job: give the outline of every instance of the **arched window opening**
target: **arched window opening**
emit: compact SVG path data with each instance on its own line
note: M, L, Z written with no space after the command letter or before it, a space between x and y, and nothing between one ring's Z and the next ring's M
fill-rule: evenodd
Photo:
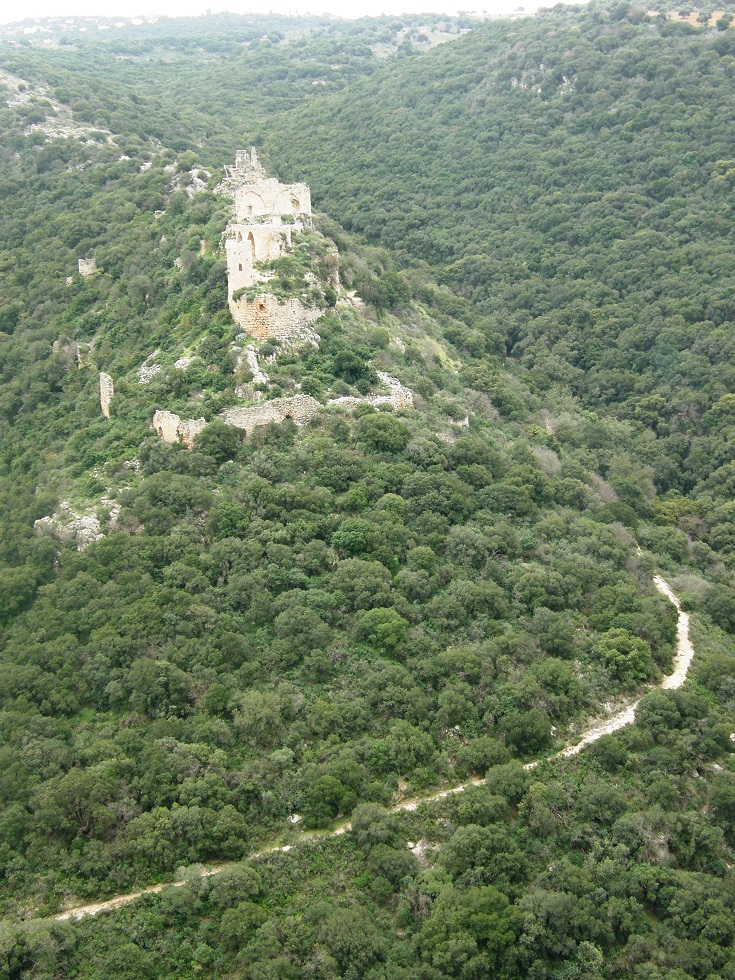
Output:
M250 243L251 249L251 253L252 261L255 262L256 256L255 240L252 231L248 235L247 241Z

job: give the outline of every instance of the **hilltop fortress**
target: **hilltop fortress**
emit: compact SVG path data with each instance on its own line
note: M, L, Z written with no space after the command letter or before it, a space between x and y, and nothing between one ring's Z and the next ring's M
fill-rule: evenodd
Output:
M267 291L267 276L255 269L256 264L277 259L291 246L293 234L312 224L310 188L305 184L298 183L287 185L267 176L254 150L237 152L235 166L225 166L225 177L219 189L234 199L234 215L225 232L228 284L228 302L234 321L249 334L258 339L274 338L283 339L296 336L322 315L324 310L317 307L307 307L293 296L283 303ZM248 290L263 283L263 291L251 296L237 295L242 290Z

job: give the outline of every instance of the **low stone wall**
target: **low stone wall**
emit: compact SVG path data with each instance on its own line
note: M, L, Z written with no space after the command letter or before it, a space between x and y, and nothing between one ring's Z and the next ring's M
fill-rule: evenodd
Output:
M205 418L183 420L175 414L167 411L156 411L153 416L152 425L159 436L167 443L180 442L192 449L194 439L207 425Z
M298 298L292 297L282 303L274 295L265 293L250 301L244 297L230 303L230 308L234 321L251 336L261 340L269 338L278 339L294 338L305 332L309 326L323 315L324 310L318 307L305 307Z
M297 426L305 425L317 414L321 407L319 402L311 396L301 394L290 397L274 399L259 405L242 408L234 408L226 410L222 416L225 424L242 429L248 432L257 427L274 422L279 423L291 418Z

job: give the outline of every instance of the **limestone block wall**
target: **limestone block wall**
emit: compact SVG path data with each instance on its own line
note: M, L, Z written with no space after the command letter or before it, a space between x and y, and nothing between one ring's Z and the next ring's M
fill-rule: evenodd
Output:
M322 405L314 398L303 393L294 396L274 399L261 404L227 409L220 416L226 424L244 430L247 434L257 427L273 423L280 423L290 418L299 426L305 425L317 415ZM183 420L176 415L166 411L157 411L154 415L152 424L160 437L170 443L181 442L191 449L195 436L205 428L207 423L203 418ZM413 407L413 393L397 380L380 372L381 381L389 387L389 394L363 397L346 396L330 400L327 406L340 406L350 411L362 404L378 405L386 402L397 408Z
M96 262L95 258L86 259L84 258L79 258L78 263L78 270L80 275L84 277L94 274L97 270Z
M106 418L110 419L110 407L111 401L114 395L114 384L111 376L101 371L99 378L100 398L100 404L102 413Z
M265 293L250 301L244 297L236 301L230 301L230 308L234 321L247 333L258 339L274 338L279 339L287 339L297 337L324 314L324 309L317 307L306 307L297 298L292 297L281 304L275 295Z
M234 408L226 410L222 416L225 423L244 430L248 432L257 427L273 422L280 423L290 418L299 426L307 424L317 414L321 407L318 401L309 395L299 394L291 397L274 399L259 405L242 408Z
M156 411L153 416L152 425L159 436L167 443L181 442L189 448L192 448L194 439L207 425L205 418L183 420L176 414L166 411Z

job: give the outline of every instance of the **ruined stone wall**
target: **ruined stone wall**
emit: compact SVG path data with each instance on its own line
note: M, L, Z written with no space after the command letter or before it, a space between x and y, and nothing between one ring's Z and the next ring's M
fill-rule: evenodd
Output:
M304 184L285 185L272 178L245 184L235 190L235 219L237 223L253 221L267 217L279 217L285 215L311 217L310 188Z
M278 339L287 339L297 337L324 314L324 310L317 307L306 307L297 298L292 297L281 304L273 294L263 294L252 300L245 298L230 302L230 309L234 320L243 330L257 339L273 338Z
M100 399L100 404L102 413L106 418L110 419L110 407L111 401L114 396L114 385L112 377L102 371L99 377Z
M304 222L311 224L311 203L309 186L301 183L286 185L267 177L254 150L237 152L235 167L226 166L226 177L220 189L234 199L234 220L227 225L225 245L228 277L228 300L234 321L255 338L289 338L296 335L321 315L321 311L306 311L296 298L282 305L267 294L255 301L242 300L235 304L232 299L234 293L267 280L253 268L258 263L277 260L292 245L292 233L303 230Z
M159 436L167 443L181 442L189 448L192 448L194 438L207 426L205 418L183 420L175 414L167 411L156 411L153 416L152 425Z
M247 434L257 427L273 423L280 423L290 418L299 426L305 425L315 417L321 408L320 402L308 395L298 394L293 396L274 399L261 404L227 409L220 416L226 424L244 430ZM379 371L381 382L388 387L390 393L370 395L366 397L347 396L329 400L327 406L337 406L351 411L359 405L368 404L376 405L389 404L398 409L413 406L413 393L396 379ZM194 437L207 425L204 419L182 420L175 414L158 410L153 417L153 427L161 438L170 443L181 442L191 449Z
M242 408L234 408L226 410L222 416L225 423L249 432L254 428L274 422L279 423L291 418L297 426L304 425L314 418L321 407L319 402L311 396L300 394L290 397L274 399L259 405Z

